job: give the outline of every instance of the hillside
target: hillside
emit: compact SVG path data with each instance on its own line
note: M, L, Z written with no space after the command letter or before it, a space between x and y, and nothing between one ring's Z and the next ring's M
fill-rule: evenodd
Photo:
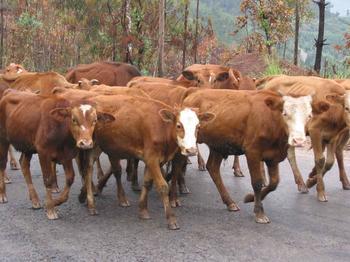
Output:
M212 23L215 31L220 42L230 46L241 42L241 38L239 34L234 37L229 34L235 29L234 23L236 16L241 15L240 10L240 4L241 0L200 0L200 14L203 19L211 18ZM334 45L343 44L343 34L350 29L350 17L341 17L337 14L331 13L329 7L326 14L325 36L326 37L328 45L324 47L324 57L331 63L338 63L343 61L345 58L335 51ZM315 4L311 5L314 14L311 21L302 24L300 38L300 48L308 55L303 65L309 67L313 65L314 61L314 52L315 54L314 40L317 36L318 30L318 10ZM292 59L293 41L293 37L292 35L287 45L286 59ZM192 15L194 15L195 3L197 1L192 1Z

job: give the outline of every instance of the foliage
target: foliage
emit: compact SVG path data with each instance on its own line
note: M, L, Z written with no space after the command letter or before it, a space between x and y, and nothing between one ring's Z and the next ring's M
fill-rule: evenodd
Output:
M282 67L281 67L279 62L277 58L265 57L267 66L263 75L266 76L274 75L278 75L286 73Z

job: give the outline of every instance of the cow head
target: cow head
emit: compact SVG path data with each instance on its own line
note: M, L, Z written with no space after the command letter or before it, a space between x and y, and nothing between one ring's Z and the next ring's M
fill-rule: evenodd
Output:
M94 85L98 85L99 84L99 80L95 79L93 79L89 80L85 78L81 78L81 80L79 80L77 85L76 88L79 89L86 90L90 90Z
M51 110L50 114L58 121L62 121L69 120L69 128L71 133L73 137L76 142L76 146L81 149L91 149L93 146L93 133L97 122L110 122L116 120L113 116L107 113L97 112L96 108L93 104L87 103L81 103L74 106L69 107L65 108L58 108Z
M5 74L18 74L22 73L27 72L22 65L17 64L13 63L12 63L8 66L7 66L5 70Z
M217 65L196 65L196 64L187 68L180 76L176 81L183 81L187 82L189 86L208 88L221 89L239 89L240 82L243 76L237 71L230 68Z
M282 101L276 97L270 97L265 100L266 105L270 107L273 110L281 110L283 119L286 125L288 134L288 144L292 146L299 146L303 145L306 140L305 126L312 117L312 96L308 95L308 96L295 97L284 95L282 95Z
M171 122L174 124L175 128L176 141L183 155L188 156L196 155L198 151L197 146L197 136L199 127L201 123L209 122L215 118L215 115L211 113L198 113L198 110L189 108L182 109L176 109L173 111L167 109L163 109L159 111L159 113L162 119L167 122Z

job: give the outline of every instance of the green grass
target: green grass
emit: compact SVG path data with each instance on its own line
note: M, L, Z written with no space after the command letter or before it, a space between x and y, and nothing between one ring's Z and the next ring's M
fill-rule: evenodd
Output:
M277 59L269 57L266 57L266 61L267 67L264 73L263 74L264 76L268 76L275 75L285 74L284 70L280 65Z

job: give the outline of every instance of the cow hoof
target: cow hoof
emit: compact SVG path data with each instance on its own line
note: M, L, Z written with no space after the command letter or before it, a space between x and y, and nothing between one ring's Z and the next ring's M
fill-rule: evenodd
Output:
M270 221L268 217L264 214L259 214L261 215L256 215L255 222L261 224L266 224L270 223Z
M138 192L142 190L141 189L139 185L138 184L136 185L132 185L131 188L134 192Z
M88 211L89 215L93 216L98 215L98 213L96 209L94 208L88 208Z
M175 200L171 200L170 203L170 204L172 208L181 207L181 203L179 199Z
M242 171L238 170L240 171L235 171L233 172L235 177L244 177L244 173L243 175Z
M315 178L308 178L306 182L306 186L309 188L313 187L317 182L317 179Z
M227 208L230 212L231 211L235 212L240 210L240 208L235 203L231 203L231 204L227 206Z
M4 180L5 184L11 184L12 182L12 181L9 177L5 177Z
M35 201L37 202L32 202L32 209L37 210L37 209L41 209L41 205L39 201Z
M177 225L176 221L175 223L169 224L168 225L168 229L173 230L178 230L181 228Z
M206 171L206 169L205 165L198 165L198 170L201 171Z
M0 195L0 203L4 203L3 204L8 202L8 201L7 197L5 193L1 194Z
M350 190L350 184L346 183L342 183L343 190Z
M46 211L47 217L49 220L55 220L59 218L58 215L57 211L54 209L50 210L48 210Z
M51 191L52 193L56 194L60 193L60 188L59 190L58 186L56 186L52 188Z
M179 190L180 194L190 194L190 190L188 188L185 184L183 184L179 186Z
M151 218L147 209L142 209L144 210L140 210L139 213L139 218L144 220L148 220L151 219Z
M119 201L119 206L124 207L130 207L130 204L128 200L123 200L125 201Z
M307 187L304 185L298 185L298 190L300 193L305 194L309 192Z
M244 199L244 203L254 202L254 194L249 193L249 194L246 195Z
M20 169L18 165L15 161L11 161L10 164L10 169L13 170L19 170Z
M318 196L318 201L323 202L328 202L327 198L325 194L318 194L317 198Z
M80 203L84 203L86 199L87 195L86 197L86 193L81 192L78 197L78 199Z

